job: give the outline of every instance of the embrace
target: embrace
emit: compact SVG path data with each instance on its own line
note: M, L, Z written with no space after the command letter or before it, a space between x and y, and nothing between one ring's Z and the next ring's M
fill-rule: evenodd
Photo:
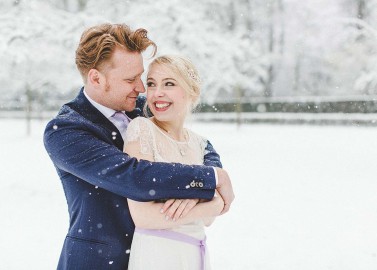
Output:
M207 139L184 127L186 118L199 102L200 90L200 80L197 70L190 60L182 56L165 55L154 58L147 70L146 88L141 79L144 70L142 54L150 45L156 55L157 45L147 37L147 31L143 29L132 30L125 24L102 24L87 29L82 35L76 54L76 65L83 79L84 85L76 98L62 107L57 116L47 124L44 136L44 144L61 180L67 201L70 221L57 269L81 270L106 269L171 269L210 270L210 266L204 226L209 226L217 216L227 212L234 199L232 184L226 171L221 168L220 157ZM145 92L147 97L138 95Z

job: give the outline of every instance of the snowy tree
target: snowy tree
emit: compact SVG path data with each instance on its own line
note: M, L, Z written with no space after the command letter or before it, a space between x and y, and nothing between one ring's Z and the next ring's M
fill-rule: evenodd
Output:
M329 95L376 94L376 58L377 0L320 0L314 1L284 0L229 0L185 1L173 0L157 2L151 0L20 0L16 1L1 1L0 6L0 32L3 37L0 41L0 59L2 63L0 74L2 96L16 94L25 98L28 90L34 98L38 96L47 97L54 94L64 95L82 83L74 63L74 52L81 34L85 28L102 22L125 23L134 28L144 27L149 31L149 36L159 47L158 54L174 53L189 56L198 67L203 80L203 101L211 102L243 97L298 95ZM145 64L149 62L147 51Z
M64 22L68 19L63 13L61 18L39 17L39 9L44 8L47 14L51 11L48 6L42 5L38 2L28 2L24 1L18 6L13 7L6 13L2 14L0 18L1 26L2 44L1 48L2 52L1 56L3 63L8 63L4 66L2 66L0 75L2 82L7 82L8 87L14 91L19 92L28 89L27 91L33 91L39 89L43 86L50 85L51 89L59 88L61 82L71 78L69 71L64 69L67 65L67 49L69 49L71 40L67 36L66 29L64 29Z
M215 1L202 2L198 1L187 3L175 0L162 2L156 5L150 0L143 0L136 3L124 2L116 2L107 9L105 17L111 16L121 22L125 22L134 28L141 27L148 29L150 38L156 42L159 48L158 54L173 53L187 55L198 67L202 76L203 86L203 99L210 102L216 99L218 95L232 96L235 87L254 92L260 91L258 76L263 76L261 62L263 62L257 42L252 41L246 30L246 24L240 26L236 25L231 26L231 17L241 18L247 15L241 12L241 7L229 14L229 6L233 1L226 1L219 3ZM91 6L91 2L88 2L88 12L97 12ZM95 7L101 9L106 5L105 1L98 6L98 1ZM253 85L249 85L254 80Z
M0 46L1 52L0 56L3 64L0 70L0 80L6 87L2 89L9 89L18 94L25 91L32 92L32 96L37 96L48 97L71 91L73 87L78 87L81 83L81 79L76 69L74 60L75 56L74 53L82 31L87 26L88 20L85 14L74 15L61 9L57 9L43 1L23 1L18 4L11 7L5 12L0 15L0 33L3 37ZM95 21L94 17L91 21Z
M365 94L377 94L377 50L375 45L377 41L377 24L375 19L377 14L377 0L368 0L370 1L359 0L355 1L343 0L343 6L346 15L342 22L347 30L346 41L341 45L339 54L343 57L347 57L348 61L348 65L344 67L339 74L340 81L348 78L350 86L356 93Z

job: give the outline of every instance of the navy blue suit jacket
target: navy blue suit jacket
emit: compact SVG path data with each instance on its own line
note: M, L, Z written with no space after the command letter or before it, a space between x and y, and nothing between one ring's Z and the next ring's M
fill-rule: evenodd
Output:
M88 101L81 88L79 95L72 101L64 105L56 117L47 124L44 135L44 145L55 166L62 183L67 201L70 220L69 229L62 250L59 262L58 269L91 269L127 269L134 226L128 207L126 198L141 201L146 201L170 198L197 198L210 199L214 196L215 182L214 170L210 166L221 167L219 157L209 142L207 149L208 153L205 157L205 166L191 166L179 164L161 163L153 163L143 160L138 161L122 152L124 142L116 127ZM142 114L140 109L145 102L145 98L139 98L136 109L127 115L133 118ZM193 181L198 184L193 187L189 186Z

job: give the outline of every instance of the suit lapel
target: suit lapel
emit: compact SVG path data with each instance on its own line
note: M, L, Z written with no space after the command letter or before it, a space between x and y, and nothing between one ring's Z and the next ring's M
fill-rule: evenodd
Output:
M72 109L77 112L81 115L86 119L103 128L106 132L106 136L108 136L109 140L121 150L123 150L124 142L120 133L115 125L109 120L98 110L93 106L85 96L83 92L84 88L82 87L77 97L72 101L66 104L68 106ZM125 112L131 119L133 119L139 116L143 116L143 108L146 101L146 96L139 96L136 102L136 108L131 112Z
M98 110L93 106L85 96L83 92L83 88L82 87L77 97L72 101L66 104L68 106L88 120L101 127L105 130L106 135L109 139L116 146L121 150L123 149L124 142L120 133L115 125L109 120Z

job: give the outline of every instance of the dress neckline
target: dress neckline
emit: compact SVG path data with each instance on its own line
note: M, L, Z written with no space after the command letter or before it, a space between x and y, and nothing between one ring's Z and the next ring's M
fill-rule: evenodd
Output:
M176 140L171 137L156 124L149 118L146 119L162 134L169 140L175 143L180 144L188 144L190 141L191 137L187 129L185 128L183 128L183 129L187 136L187 139L184 141L182 141Z

